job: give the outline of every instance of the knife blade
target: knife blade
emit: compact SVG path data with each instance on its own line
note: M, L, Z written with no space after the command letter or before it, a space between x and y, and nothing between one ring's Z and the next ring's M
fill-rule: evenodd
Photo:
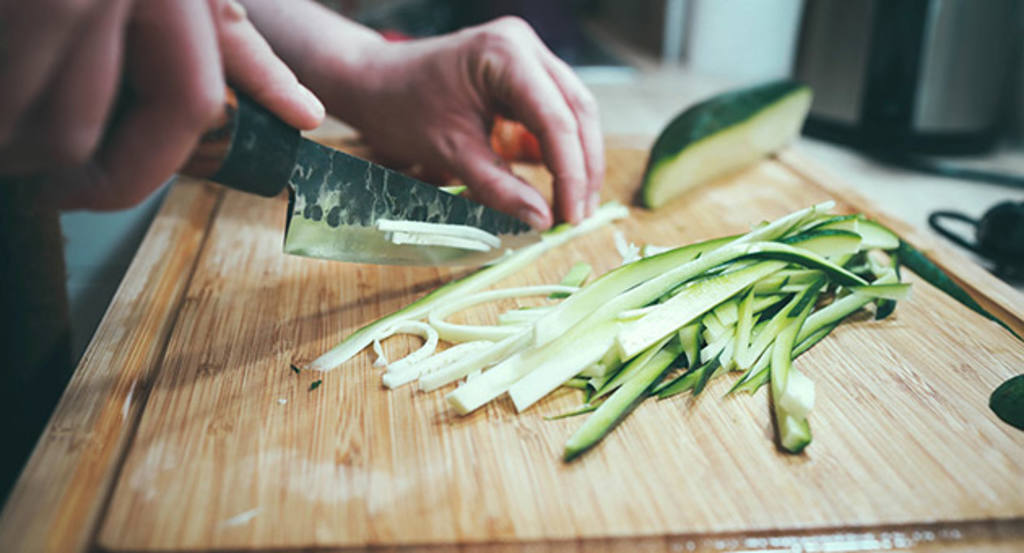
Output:
M539 240L540 234L518 219L393 170L301 137L300 133L251 100L230 90L223 117L204 135L182 173L220 183L239 190L272 197L287 189L289 196L284 248L285 253L351 262L397 265L477 265L492 261L509 250ZM412 236L379 228L389 221L408 221L477 228L499 237L500 247L421 234Z

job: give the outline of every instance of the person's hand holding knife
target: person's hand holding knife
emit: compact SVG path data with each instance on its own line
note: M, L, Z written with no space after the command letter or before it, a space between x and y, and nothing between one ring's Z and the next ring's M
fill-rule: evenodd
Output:
M419 163L429 170L457 175L470 187L476 200L545 229L556 219L577 221L593 209L604 170L601 137L593 98L564 63L548 51L528 26L516 19L504 19L442 37L388 44L378 35L309 1L252 0L239 4L232 0L53 0L27 3L4 0L0 13L0 84L0 175L35 175L64 208L122 208L142 200L187 160L202 133L222 114L226 82L295 127L308 130L320 124L325 110L310 89L319 95L332 113L359 129L377 154L398 164ZM546 164L555 176L555 216L537 191L513 176L488 145L488 128L496 112L521 120L539 138ZM111 113L123 81L134 93L130 107L110 124Z

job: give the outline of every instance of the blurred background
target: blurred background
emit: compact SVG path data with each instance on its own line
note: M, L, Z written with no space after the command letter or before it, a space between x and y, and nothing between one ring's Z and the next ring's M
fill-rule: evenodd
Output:
M793 76L810 84L817 95L802 143L816 157L889 210L914 224L925 225L929 212L944 207L960 207L976 218L986 206L1006 198L1020 202L1024 155L1024 3L1013 0L815 0L631 0L323 0L326 5L395 39L424 37L449 32L510 13L528 20L551 49L574 67L599 100L605 135L628 135L651 141L672 116L698 99L727 88ZM114 213L69 213L62 215L73 357L77 360L95 329L162 197L159 193L135 209ZM940 177L944 171L955 177L974 170L982 180ZM965 207L965 194L974 200ZM1003 185L984 182L1003 179Z

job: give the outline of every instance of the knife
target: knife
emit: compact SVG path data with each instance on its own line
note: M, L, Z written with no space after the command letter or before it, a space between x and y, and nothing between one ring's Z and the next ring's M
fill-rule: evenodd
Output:
M505 251L539 240L540 235L520 220L385 167L301 137L298 130L290 126L247 97L229 89L224 112L213 128L206 132L181 173L210 180L246 192L273 198L287 188L289 199L283 251L290 254L352 262L397 265L479 265L500 257ZM452 229L463 230L469 226L497 236L501 243L478 231L486 240L451 238ZM395 227L412 227L411 231L395 232ZM411 225L395 225L395 221L422 223Z

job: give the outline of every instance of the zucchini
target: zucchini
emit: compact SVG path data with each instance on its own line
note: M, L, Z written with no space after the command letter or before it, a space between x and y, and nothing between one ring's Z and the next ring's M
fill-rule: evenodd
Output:
M994 390L990 397L989 405L992 411L1004 422L1019 429L1024 430L1024 373L1010 378Z
M900 263L910 269L931 284L970 309L1002 326L1018 339L1024 341L1024 337L1020 336L1006 323L986 310L979 304L958 284L921 252L902 239L899 243L898 254Z
M814 395L813 383L792 367L793 349L801 327L813 308L821 286L809 286L803 295L796 297L797 304L788 315L789 321L787 325L775 340L771 353L769 378L771 383L772 400L780 445L788 452L799 453L811 442L811 434L806 415L813 405Z
M592 271L591 265L585 262L577 262L569 270L560 283L561 286L581 287ZM548 299L562 299L568 297L571 293L563 292L553 292Z
M647 207L658 208L673 198L702 183L753 164L786 144L798 134L810 106L812 94L807 86L791 81L778 81L762 85L717 95L689 108L675 118L662 130L653 146L642 183L642 198Z
M563 459L568 462L576 458L597 443L613 429L635 406L646 398L648 390L657 382L670 367L672 363L682 352L682 347L677 339L672 339L656 351L631 378L627 380L609 396L569 439L565 445Z
M309 364L306 368L321 371L329 371L348 360L372 342L376 335L385 329L402 321L420 319L436 307L452 299L489 286L526 266L548 251L578 236L588 233L628 214L628 208L614 201L603 205L589 218L576 225L562 224L545 232L542 240L514 252L492 265L485 267L466 276L443 285L405 307L360 328Z

